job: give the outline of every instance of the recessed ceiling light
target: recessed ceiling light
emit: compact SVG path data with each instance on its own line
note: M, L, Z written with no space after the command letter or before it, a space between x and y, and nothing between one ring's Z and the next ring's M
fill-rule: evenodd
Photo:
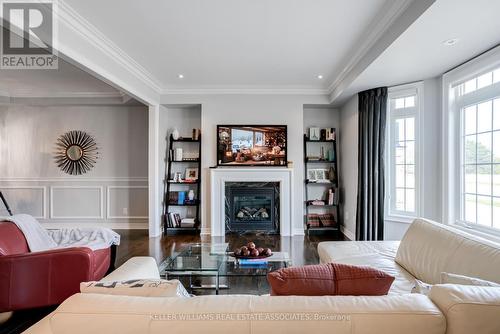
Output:
M178 78L181 79L185 78L184 77L184 75L182 74L178 74Z
M458 43L459 41L459 39L457 38L454 38L450 39L443 41L443 44L447 46L452 46Z
M317 75L318 80L319 79L323 79L323 75Z

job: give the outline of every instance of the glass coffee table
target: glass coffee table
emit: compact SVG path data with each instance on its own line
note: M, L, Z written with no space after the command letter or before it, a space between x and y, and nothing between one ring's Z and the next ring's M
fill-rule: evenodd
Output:
M161 276L167 279L177 278L187 280L189 290L202 289L213 289L217 295L221 289L228 289L230 286L221 284L221 278L242 277L266 277L269 272L290 266L291 261L287 252L275 252L271 257L266 258L267 262L263 264L242 264L236 259L228 254L228 244L193 244L187 246L180 252L171 256L161 263L159 267ZM214 284L206 285L194 284L195 279L209 277L214 278Z

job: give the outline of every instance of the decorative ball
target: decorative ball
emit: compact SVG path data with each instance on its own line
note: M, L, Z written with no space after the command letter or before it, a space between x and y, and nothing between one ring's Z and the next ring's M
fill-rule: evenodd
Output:
M242 251L241 255L247 257L251 255L249 254L251 254L249 250L248 249L243 251Z
M257 257L259 256L259 252L258 250L254 248L254 249L251 250L251 256L253 257Z
M264 248L260 247L257 248L257 249L259 253L259 254L263 254L264 252Z
M242 246L240 249L242 253L245 251L249 250L248 249L246 246Z
M256 246L254 242L249 242L247 245L248 249L249 249L251 250L256 248Z
M272 252L270 248L266 248L264 251L264 254L267 256L271 256L272 254Z

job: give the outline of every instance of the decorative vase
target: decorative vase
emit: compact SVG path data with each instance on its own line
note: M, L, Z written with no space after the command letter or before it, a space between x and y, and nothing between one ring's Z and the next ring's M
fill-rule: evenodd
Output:
M175 128L172 133L172 138L175 140L179 139L179 131Z
M194 201L195 195L194 190L189 190L188 197L189 201L192 202Z

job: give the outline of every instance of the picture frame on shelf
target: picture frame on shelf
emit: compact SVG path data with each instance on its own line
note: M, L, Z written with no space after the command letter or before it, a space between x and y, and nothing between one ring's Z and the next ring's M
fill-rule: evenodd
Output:
M199 172L198 168L186 168L185 171L185 180L188 181L197 181L198 179Z
M308 169L307 172L307 180L310 182L325 183L329 182L328 175L328 170L326 169Z
M323 169L317 169L315 170L316 180L318 182L325 182L327 179L327 170Z
M316 170L313 169L309 169L307 172L308 177L308 181L311 182L315 182L316 180Z
M320 128L318 127L310 127L309 130L309 140L314 141L319 141L320 139Z

